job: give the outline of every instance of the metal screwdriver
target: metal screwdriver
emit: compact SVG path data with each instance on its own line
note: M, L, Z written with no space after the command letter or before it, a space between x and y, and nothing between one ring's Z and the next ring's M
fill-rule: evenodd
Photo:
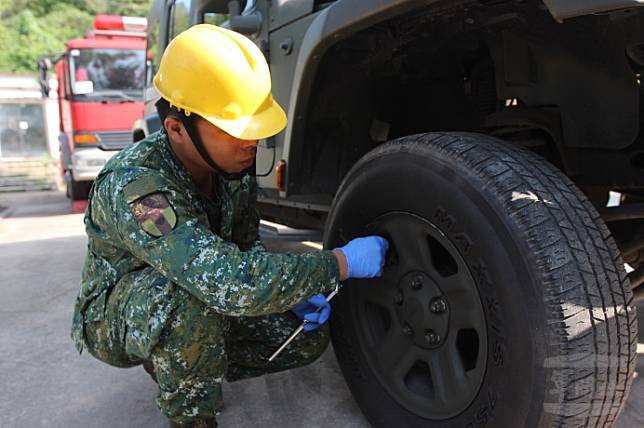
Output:
M272 355L268 360L270 362L274 360L297 336L299 334L302 332L307 321L304 321ZM329 302L339 291L339 287L335 287L337 288L326 297L326 301ZM315 312L322 310L320 306Z

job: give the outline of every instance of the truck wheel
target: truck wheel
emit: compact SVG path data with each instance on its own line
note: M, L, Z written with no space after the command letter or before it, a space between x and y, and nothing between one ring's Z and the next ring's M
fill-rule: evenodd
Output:
M614 240L592 205L566 176L538 156L482 134L433 133L405 137L380 146L361 159L344 178L329 215L325 239L327 249L345 243L352 237L375 233L386 237L391 244L383 276L375 280L350 280L334 303L332 322L333 345L345 379L364 413L374 427L609 427L615 422L630 389L636 355L637 325L631 290Z
M70 174L70 179L67 184L67 195L70 199L75 200L87 200L93 181L77 181L74 179L73 174Z

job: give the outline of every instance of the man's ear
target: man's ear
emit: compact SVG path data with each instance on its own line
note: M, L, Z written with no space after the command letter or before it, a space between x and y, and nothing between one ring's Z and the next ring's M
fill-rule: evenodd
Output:
M173 116L167 116L164 121L164 127L169 138L171 138L174 142L179 143L183 143L187 137L187 133L184 127L182 122L177 118Z

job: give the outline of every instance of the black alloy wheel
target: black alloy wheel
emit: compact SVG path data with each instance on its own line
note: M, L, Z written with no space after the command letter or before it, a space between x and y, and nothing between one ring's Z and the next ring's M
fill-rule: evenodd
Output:
M409 213L391 212L375 220L370 226L372 233L386 237L391 244L387 268L383 277L348 289L361 304L353 312L354 320L366 334L358 339L370 366L390 395L397 397L399 402L410 411L430 419L441 419L456 415L468 407L478 392L485 372L487 352L486 324L480 298L470 271L456 248L437 227L425 219Z

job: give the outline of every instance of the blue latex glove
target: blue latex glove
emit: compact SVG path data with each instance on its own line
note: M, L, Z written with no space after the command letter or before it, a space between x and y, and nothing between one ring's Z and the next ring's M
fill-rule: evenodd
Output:
M371 278L380 276L382 273L385 259L385 255L388 249L388 243L386 239L378 236L367 236L369 237L356 238L352 240L344 246L339 248L345 256L348 266L348 274L347 278Z
M292 309L292 312L302 320L306 321L304 327L304 331L311 331L317 329L327 321L331 312L331 307L325 296L321 294L318 294L313 296L306 301L299 304ZM320 310L316 312L319 307Z

